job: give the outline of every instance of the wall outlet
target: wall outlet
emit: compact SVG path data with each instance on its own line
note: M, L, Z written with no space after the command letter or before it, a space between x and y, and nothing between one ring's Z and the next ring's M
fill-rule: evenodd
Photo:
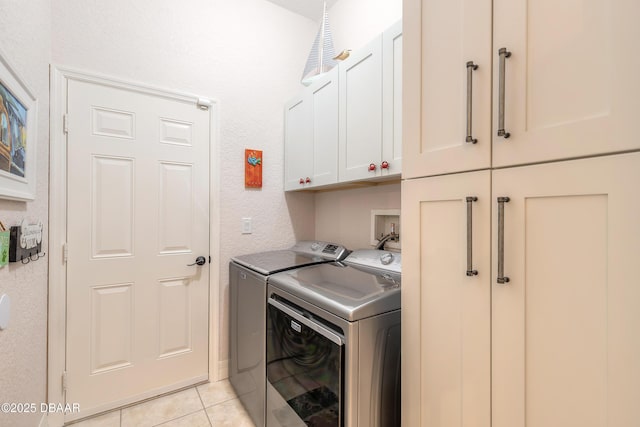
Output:
M246 218L242 218L242 234L252 234L252 218L248 217L244 217Z

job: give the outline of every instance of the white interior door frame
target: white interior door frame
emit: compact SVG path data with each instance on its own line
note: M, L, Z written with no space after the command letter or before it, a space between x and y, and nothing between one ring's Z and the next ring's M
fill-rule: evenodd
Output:
M64 245L67 239L67 136L65 130L64 116L67 110L67 85L70 79L104 85L175 100L190 101L198 105L207 105L210 116L210 255L213 262L210 264L209 303L209 377L211 381L219 380L219 330L218 326L219 310L220 249L219 244L220 227L219 126L219 105L218 101L186 93L163 89L142 84L93 73L56 66L52 66L50 74L50 136L49 243L48 325L48 367L47 398L49 403L65 403L64 379L66 352L66 285L67 281ZM63 426L64 422L64 413L51 413L48 417L48 426L53 427Z

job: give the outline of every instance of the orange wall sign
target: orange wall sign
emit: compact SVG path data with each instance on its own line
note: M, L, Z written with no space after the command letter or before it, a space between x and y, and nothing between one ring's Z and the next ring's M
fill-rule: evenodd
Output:
M245 149L245 187L254 188L262 188L262 156L263 154L261 150Z

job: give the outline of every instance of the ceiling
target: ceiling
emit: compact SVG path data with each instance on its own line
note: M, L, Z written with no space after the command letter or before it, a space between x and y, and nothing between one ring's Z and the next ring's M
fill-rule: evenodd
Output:
M320 21L322 17L323 4L323 0L267 0L291 11L306 17L314 21ZM326 0L327 5L327 9L329 9L339 0Z

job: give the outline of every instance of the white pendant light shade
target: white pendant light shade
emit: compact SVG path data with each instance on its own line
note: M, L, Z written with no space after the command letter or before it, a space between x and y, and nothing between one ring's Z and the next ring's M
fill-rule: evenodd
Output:
M332 69L338 62L334 60L335 54L326 8L326 1L323 8L323 19L319 30L312 46L311 51L307 59L301 82L307 87L318 76Z

